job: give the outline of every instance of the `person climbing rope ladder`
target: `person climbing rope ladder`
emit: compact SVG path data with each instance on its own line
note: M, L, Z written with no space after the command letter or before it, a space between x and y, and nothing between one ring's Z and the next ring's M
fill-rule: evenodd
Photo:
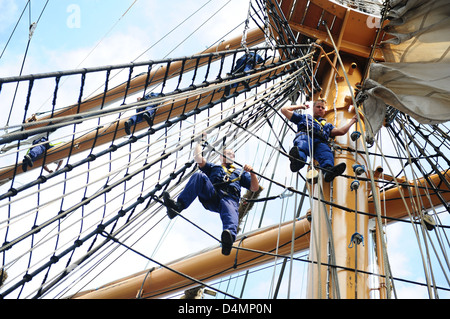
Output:
M131 135L131 130L136 124L145 120L150 128L153 124L157 104L153 104L147 106L135 109L137 114L130 117L124 124L125 131L127 135ZM160 93L155 93L151 93L146 95L142 98L141 97L137 98L138 103L139 102L148 100L153 97L157 97L161 95Z
M242 170L233 166L235 154L232 150L224 150L221 156L222 165L217 165L206 161L202 154L201 144L199 142L194 149L194 158L200 169L200 171L193 174L176 201L171 198L168 192L163 192L163 199L167 209L167 213L170 219L174 218L183 210L189 207L197 197L202 204L207 210L219 213L222 221L223 231L221 235L222 247L222 254L229 255L236 237L239 215L238 210L240 197L241 187L254 191L259 190L259 183L256 175L251 166L245 165Z
M255 52L249 52L240 57L236 62L232 70L228 75L234 75L240 73L248 72L253 69L254 69L256 65L264 62L263 58ZM231 88L236 88L240 84L244 85L245 89L249 90L249 85L248 80L237 83L232 84L225 87L225 96L229 96Z
M35 161L43 156L45 152L56 145L49 142L47 137L42 137L37 139L32 142L33 147L29 149L23 159L22 165L22 169L25 173L28 169L28 167L32 167L34 162ZM59 170L62 164L63 160L59 160L54 163L57 165L56 170ZM44 164L43 169L49 173L53 173L53 170L48 168L47 164Z
M297 125L297 133L294 139L294 145L289 152L290 168L292 172L297 172L306 164L307 158L310 154L310 149L314 149L314 157L318 162L320 167L324 172L324 178L325 182L331 182L337 176L343 174L346 168L346 163L341 163L334 166L334 156L328 144L329 137L341 136L347 133L352 125L356 123L357 119L356 115L346 124L339 128L334 127L331 123L327 123L323 117L326 111L326 101L322 100L316 100L313 105L313 116L309 115L304 115L294 112L296 110L310 108L306 105L295 105L283 106L280 111L290 121ZM311 129L313 133L313 137L311 140Z

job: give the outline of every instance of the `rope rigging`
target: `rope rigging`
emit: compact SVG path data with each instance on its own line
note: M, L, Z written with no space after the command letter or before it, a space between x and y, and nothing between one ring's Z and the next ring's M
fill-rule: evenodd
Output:
M191 143L190 139L183 144L170 152L172 153L163 152L164 155L152 162L147 162L146 167L130 174L115 183L109 183L100 191L93 196L87 196L86 187L84 192L83 199L80 204L74 206L71 209L61 210L57 217L51 219L46 223L39 225L16 240L10 240L2 247L2 251L6 252L19 241L31 235L35 235L48 225L50 225L56 221L60 222L68 216L72 214L81 207L83 209L88 203L92 203L97 198L106 194L111 190L115 188L122 183L129 180L133 176L135 176L155 164L169 157L170 154L174 154ZM12 193L17 194L37 184L41 184L49 181L59 175L65 175L71 171L84 164L88 164L89 166L97 160L101 156L108 154L121 148L122 146L129 145L147 136L154 135L160 129L165 129L182 120L171 119L169 126L167 122L157 127L153 127L151 131L135 136L129 140L117 145L113 145L99 153L95 153L91 152L88 157L74 164L68 164L56 174L44 177L42 176L36 181L17 189L18 193L11 189L8 193L3 196L3 199L9 198ZM137 204L141 203L155 195L155 190L148 195L140 197L137 202L131 206L120 211L118 216L123 215L135 209ZM156 191L168 185L174 178L186 170L190 165L186 165L169 177L166 181L157 183ZM79 247L85 239L78 238L72 248ZM232 113L231 118L234 118L244 112L243 111ZM106 225L110 225L119 218L116 216L109 221ZM197 109L190 115L195 115L201 114L201 110ZM205 109L214 107L215 103L209 103ZM27 274L27 281L34 276L34 274ZM92 237L98 234L94 231L87 237ZM36 210L36 214L41 208L39 204ZM60 259L64 256L61 255L54 259ZM189 116L179 117L184 120ZM113 170L109 175L114 174ZM22 280L19 285L24 283ZM220 103L224 103L221 99ZM219 127L223 124L219 123ZM177 143L181 142L180 139ZM74 123L70 123L72 126ZM89 181L89 175L87 177Z
M319 87L312 72L313 53L309 44L274 45L269 42L282 33L282 40L294 38L273 5L262 11L263 4L258 1L256 9L250 1L248 19L261 20L267 46L254 48L252 43L244 43L243 48L180 58L0 79L0 85L28 83L27 101L23 111L24 120L29 114L34 84L50 79L54 82L52 109L47 112L54 116L42 120L8 126L18 130L1 136L0 143L4 146L1 158L8 162L11 177L0 178L0 209L8 212L0 220L0 234L4 239L0 251L3 257L1 272L8 271L8 280L0 292L1 299L12 295L39 298L51 295L64 296L78 292L89 285L108 262L110 267L129 251L147 261L165 267L164 263L139 244L144 241L155 244L155 255L168 231L159 236L158 228L172 229L165 215L161 193L167 190L177 195L197 169L192 156L192 147L206 131L208 136L207 158L212 161L222 156L222 147L230 145L246 154L234 164L241 169L250 156L254 163L255 173L264 185L257 197L242 199L242 203L264 204L257 229L263 226L264 210L274 201L282 200L287 210L295 199L294 221L305 218L300 216L305 197L330 209L337 208L356 216L380 217L384 222L405 220L348 208L306 191L306 178L301 174L289 175L291 183L279 167L290 157L284 138L295 131L279 113L279 109L301 90L307 97ZM341 177L360 182L376 182L383 190L393 186L425 192L423 202L436 193L447 212L449 207L444 195L448 186L448 161L442 148L450 148L446 125L423 126L397 115L388 127L397 140L406 137L409 143L402 145L408 153L412 148L419 153L398 155L382 154L383 158L409 159L408 165L423 169L423 160L429 164L429 169L421 172L425 177L434 172L441 172L439 186L429 179L425 185L412 185L404 181L346 175ZM26 142L42 135L47 136L49 142L68 140L59 149L69 152L60 157L55 156L57 147L44 153L42 162L33 163L41 169L20 173L20 156L30 147ZM73 106L77 111L71 114L59 116L58 99L60 95L59 81L65 77L80 78L80 92ZM99 107L78 112L82 106L86 79L98 73L104 75L103 93L96 97ZM251 52L260 54L264 61L248 71L223 74L232 69L239 55ZM143 122L128 134L124 134L123 123L134 115L144 114L141 108L152 105L155 111L152 126ZM180 215L183 223L188 224L211 239L215 245L222 241L189 216ZM126 73L113 101L108 101L108 92L117 88L112 83L111 70L118 70ZM279 255L277 251L254 251L261 255L271 255L284 260L313 262L291 255ZM44 165L60 158L64 160L62 168L44 176ZM336 269L349 269L359 274L364 270L339 266L331 253L328 264L334 277ZM213 287L207 282L186 276L190 280L235 299L234 294ZM162 95L146 100L136 101L150 92L157 92ZM245 241L245 233L238 245L233 246L238 253L249 249L239 245ZM412 129L401 136L396 125ZM146 79L135 87L132 81L142 75ZM444 232L448 226L436 224L435 231ZM142 288L138 298L152 298ZM434 282L429 286L441 290L449 290ZM360 156L361 151L346 149L351 155ZM411 220L413 226L422 226L422 220ZM242 229L253 229L249 219ZM251 10L262 12L262 16L249 14ZM179 61L180 69L174 72L172 68ZM76 276L81 273L83 281L78 284ZM373 159L376 155L365 150L365 154ZM339 288L335 285L332 293L339 295ZM280 245L292 245L296 238ZM235 85L227 94L225 87ZM426 142L420 146L418 136ZM111 137L104 141L105 131ZM390 274L391 280L402 280ZM274 168L270 178L269 168ZM280 212L280 223L284 218Z
M235 124L237 127L242 129L244 127L241 125L236 125L237 123L232 121L229 123ZM120 213L124 214L126 210L127 211L131 210L131 208L129 209L124 210ZM63 213L64 217L67 216L68 212L65 212ZM96 154L94 157L93 157L89 159L97 158ZM162 186L166 183L161 183L163 184L158 184L161 186ZM87 199L86 203L91 201ZM77 242L77 245L81 244L79 243L81 242ZM138 201L142 201L143 200L142 198ZM169 178L172 180L173 178L174 177ZM107 192L110 189L106 189ZM327 203L331 205L333 204L331 203ZM59 218L58 218L59 220L62 216ZM263 103L266 104L268 103Z

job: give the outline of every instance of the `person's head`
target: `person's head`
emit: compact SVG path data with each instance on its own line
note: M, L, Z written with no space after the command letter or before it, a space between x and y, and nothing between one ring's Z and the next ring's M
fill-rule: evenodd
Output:
M221 155L222 163L223 164L232 164L234 163L235 155L234 151L230 149L226 149L224 150L223 151L223 155Z
M318 99L320 100L315 101L313 105L313 116L316 117L324 117L326 110L326 101L322 99Z

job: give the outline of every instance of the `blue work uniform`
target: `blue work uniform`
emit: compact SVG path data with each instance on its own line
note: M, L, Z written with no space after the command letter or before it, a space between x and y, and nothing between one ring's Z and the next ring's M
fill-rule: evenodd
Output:
M293 113L290 121L297 124L297 133L294 139L294 144L299 150L300 159L306 162L312 148L314 152L314 159L318 161L320 167L325 168L334 166L334 156L328 144L328 141L330 134L334 127L331 123L326 123L325 119L321 118L315 119L312 115L306 114ZM313 135L310 134L312 129Z
M45 136L41 138L33 141L32 144L37 146L32 147L27 153L30 157L33 162L45 153L45 151L49 149L55 145L47 143L44 142L47 142L48 140ZM37 144L41 144L39 143L46 143L40 145L35 145Z
M236 62L234 67L231 72L233 74L250 71L250 70L254 69L256 65L261 63L265 61L264 60L261 56L254 52L250 52L250 53L244 55L239 58ZM229 87L233 88L237 87L240 83L234 83Z
M229 230L235 240L239 221L239 215L238 211L241 190L241 186L250 190L251 178L249 173L236 168L232 165L228 167L207 163L204 167L200 168L200 171L192 175L184 189L179 196L177 200L185 209L198 197L203 206L208 210L219 213L223 224L223 230Z
M153 104L148 106L136 109L136 115L131 116L129 120L131 121L130 126L140 122L144 119L143 116L144 112L146 112L149 114L150 118L153 118L154 113L156 112L156 108L155 108L157 104ZM153 93L152 91L152 93L145 95L143 99L141 100L147 100L151 98L152 97L156 97L162 95L159 93Z

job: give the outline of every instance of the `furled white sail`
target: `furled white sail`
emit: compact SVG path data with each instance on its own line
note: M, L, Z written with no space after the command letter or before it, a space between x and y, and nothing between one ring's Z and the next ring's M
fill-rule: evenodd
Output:
M384 63L372 63L369 76L364 85L364 93L366 93L366 99L363 104L371 124L370 126L375 135L383 123L387 104L408 114L419 122L426 124L433 124L440 123L450 120L450 8L448 0L389 0L390 9L386 18L390 21L386 27L386 31L391 37L382 43L382 49L385 59Z

